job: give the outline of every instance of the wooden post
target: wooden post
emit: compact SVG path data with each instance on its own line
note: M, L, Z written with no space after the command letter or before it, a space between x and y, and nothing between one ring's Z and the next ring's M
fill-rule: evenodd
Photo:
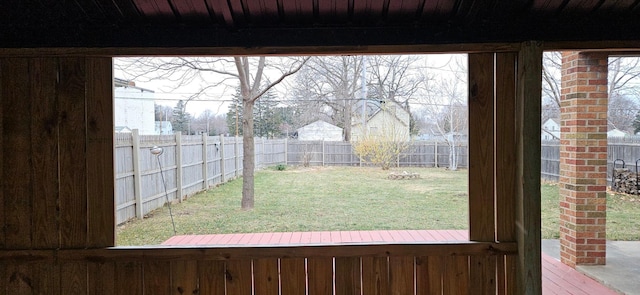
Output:
M140 150L139 133L139 129L133 129L131 135L132 133L132 155L134 179L134 192L136 203L136 217L143 220L143 200L141 194L141 182L140 159L139 154Z
M518 251L518 294L542 294L541 257L541 207L540 174L541 155L540 151L541 109L542 55L541 43L530 41L522 44L518 57L518 76L516 96L517 159L517 192L516 215Z
M494 149L494 61L495 53L474 53L468 54L469 96L468 108L469 112L469 146L468 159L469 173L468 177L469 187L469 240L491 242L495 240L494 194L495 190ZM471 285L481 294L496 294L496 258L489 256L470 258L470 273Z
M234 169L235 177L238 177L240 174L240 168L239 170L240 165L239 150L239 146L238 141L239 143L239 137L237 136L235 136L234 141L234 155L235 165Z
M517 53L513 52L497 53L496 58L496 78L495 129L496 135L495 139L496 199L496 239L500 242L511 242L516 241L516 225L515 214L516 192L517 151L516 114L515 96L516 88L516 65ZM517 261L516 257L506 255L503 259L498 258L498 289L505 289L504 294L516 294L517 279L516 275Z
M220 135L219 151L220 155L220 163L221 183L225 183L226 182L225 169L225 155L224 150L225 146L224 139L224 135Z
M208 134L202 133L202 153L203 165L202 170L203 184L203 188L204 190L208 189L208 174L207 143L207 138Z
M175 133L176 149L176 190L177 188L176 194L176 198L181 202L183 199L183 189L182 170L183 166L182 159L182 141L181 132Z
M323 137L322 144L322 166L325 166L325 142Z
M438 141L435 141L434 144L434 167L438 168Z
M264 168L265 162L266 164L265 155L266 155L265 150L265 137L262 137L262 157L261 162L259 167Z
M284 143L284 164L287 165L288 165L288 138L285 138Z

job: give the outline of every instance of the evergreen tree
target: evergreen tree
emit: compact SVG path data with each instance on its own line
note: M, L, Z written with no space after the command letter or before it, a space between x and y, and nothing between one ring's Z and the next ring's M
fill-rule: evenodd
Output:
M190 116L186 111L186 103L180 100L174 108L173 111L172 124L174 132L180 132L183 134L187 134L189 127L188 125L190 120Z
M280 134L280 126L282 122L282 117L277 115L277 98L273 91L268 91L256 101L253 112L254 130L254 135L257 137L273 137ZM227 115L227 124L230 134L236 136L236 123L238 124L237 129L237 135L242 135L242 116L243 108L240 94L238 89L229 108Z
M230 106L227 115L227 125L229 132L230 136L240 136L243 134L242 121L243 105L239 87L237 87L236 92L233 97L233 100Z
M640 131L640 113L639 111L636 115L635 119L632 124L632 125L634 128L634 134L638 134Z
M274 137L275 135L280 133L279 128L281 121L281 116L276 116L276 108L278 103L276 100L276 96L273 91L270 90L263 95L256 103L254 110L254 127L255 135L259 137Z

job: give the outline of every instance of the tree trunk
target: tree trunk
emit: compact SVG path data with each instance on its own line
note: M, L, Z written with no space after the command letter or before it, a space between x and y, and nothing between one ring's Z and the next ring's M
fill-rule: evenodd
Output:
M249 210L254 208L254 179L255 157L254 152L255 148L254 143L254 136L253 115L254 101L249 101L243 98L243 117L242 121L243 135L243 185L241 207L244 210Z
M351 126L352 122L351 121L351 112L352 110L350 106L346 103L344 110L343 121L343 140L346 142L350 142L351 138L352 129ZM365 126L363 126L363 131L365 128Z

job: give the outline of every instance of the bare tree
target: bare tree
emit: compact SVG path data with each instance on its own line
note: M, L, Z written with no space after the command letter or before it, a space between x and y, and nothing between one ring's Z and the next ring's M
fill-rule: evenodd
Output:
M420 57L415 55L380 55L376 56L369 56L368 61L367 70L369 78L368 84L369 86L369 97L376 99L395 102L409 112L409 101L418 90L420 86L420 82L421 78L416 70L419 63Z
M609 102L608 123L610 127L629 131L633 129L631 124L637 112L638 102L640 95L639 81L640 75L640 58L634 57L610 57L608 61L608 92ZM545 52L543 56L543 82L542 86L543 94L543 121L549 118L558 118L560 113L561 85L561 73L562 61L561 52Z
M254 171L255 167L253 117L254 104L261 96L288 77L299 71L308 59L292 57L288 58L275 58L267 60L265 56L257 57L237 56L239 57L185 57L163 58L140 58L116 62L116 66L121 70L130 74L133 78L142 77L149 79L160 79L174 81L173 89L199 81L199 87L185 102L208 94L209 90L218 87L234 87L239 85L243 106L243 189L241 205L242 209L250 209L254 207ZM267 70L274 78L271 83L266 77Z
M321 102L330 109L330 115L336 125L343 128L343 140L350 141L351 139L352 116L356 105L358 101L358 95L361 91L362 57L358 56L324 56L311 58L304 69L301 74L307 76L308 83L306 88L313 99Z
M424 70L423 75L425 75L421 98L423 102L425 116L431 120L430 131L446 143L449 148L449 170L457 170L458 166L458 147L466 134L468 130L467 98L466 91L467 87L465 59L460 56L454 56L444 67L439 69L438 74L433 74L429 75L428 68Z

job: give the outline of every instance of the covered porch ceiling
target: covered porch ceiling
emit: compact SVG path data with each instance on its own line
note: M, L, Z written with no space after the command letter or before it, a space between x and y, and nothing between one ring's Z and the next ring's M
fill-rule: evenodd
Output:
M0 45L5 48L46 47L269 47L338 46L342 47L386 45L493 43L510 43L528 40L552 41L637 41L640 28L640 0L382 0L92 0L55 1L45 0L23 1L11 0L0 3Z

